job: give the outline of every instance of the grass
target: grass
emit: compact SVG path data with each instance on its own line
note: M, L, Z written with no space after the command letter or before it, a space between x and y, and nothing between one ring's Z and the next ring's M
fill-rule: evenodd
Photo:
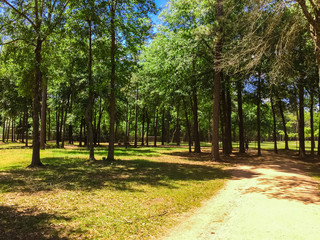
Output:
M82 148L48 149L41 152L42 161L48 166L40 169L30 169L26 168L31 158L31 149L25 148L19 144L0 145L0 239L142 239L159 238L166 230L179 221L183 213L199 206L203 200L210 198L223 186L227 175L221 168L208 162L209 154L195 155L185 154L187 147L147 148L130 149L116 148L116 155L119 160L108 164L102 161L88 162L88 151ZM107 155L106 148L97 148L95 157L100 160Z

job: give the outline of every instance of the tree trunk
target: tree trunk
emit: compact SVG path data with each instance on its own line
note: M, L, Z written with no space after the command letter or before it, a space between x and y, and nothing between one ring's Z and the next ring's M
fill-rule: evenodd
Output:
M83 123L83 117L80 122L80 131L79 142L79 146L82 147L82 137Z
M110 92L110 98L109 102L110 106L109 111L110 118L109 139L109 148L107 160L112 161L114 160L114 153L115 135L114 131L115 117L115 106L116 102L115 97L115 91L116 69L116 64L115 60L116 48L116 36L115 15L115 5L114 1L112 1L110 10L111 16L110 22L111 28L111 71Z
M3 122L3 126L2 137L2 141L4 144L5 140L5 134L6 130L5 132L6 128L6 121L4 117Z
M11 135L11 139L13 143L15 140L14 133L16 132L14 130L15 126L15 122L13 117L12 120L12 124Z
M36 42L35 55L36 64L35 67L35 75L32 92L33 94L33 143L32 160L30 166L30 167L34 167L43 166L43 165L40 160L40 144L39 137L40 139L39 128L39 113L41 108L40 101L40 85L42 81L41 66L42 57L41 54L42 45L42 41L38 38Z
M260 115L261 113L260 109L261 103L261 72L259 71L257 93L257 133L258 151L258 156L261 156L261 119Z
M162 114L162 125L161 123L162 127L161 134L162 134L161 139L161 145L163 146L165 142L165 110L163 107Z
M311 136L311 155L314 155L315 144L314 129L314 93L312 88L310 91L310 120Z
M88 20L89 30L89 48L88 73L88 82L89 94L88 103L86 111L87 132L87 146L90 152L89 159L90 160L94 161L95 160L94 153L93 125L92 123L93 117L94 95L93 88L92 67L92 43L91 20L92 19Z
M56 111L56 147L59 148L60 136L59 138L60 134L60 130L59 132L60 126L59 128L60 124L59 121L60 117L59 113L59 109L57 106Z
M187 107L185 99L183 97L183 103L185 112L186 124L187 131L188 137L189 153L193 152L192 151L192 145L191 130L190 124L189 120L188 115Z
M138 131L137 133L138 129L138 88L136 91L136 95L135 110L135 135L134 144L134 148L137 148L138 142Z
M28 147L29 132L28 123L28 118L29 118L28 114L28 110L26 110L26 134L25 139L26 137L25 146Z
M154 147L157 147L157 141L158 127L158 110L157 108L155 116L154 131Z
M213 119L212 142L212 157L211 155L212 160L218 161L220 160L219 145L219 119L220 99L220 95L221 73L222 73L221 62L222 49L223 41L221 36L216 43L215 52L215 61L214 65L215 70L214 75L214 83L213 106ZM219 21L223 16L223 0L217 0L216 9L216 16L218 20ZM218 32L222 33L222 29L219 29Z
M26 111L24 111L23 116L22 127L21 138L21 142L24 143L25 141L25 134L26 122L26 118L25 120L26 116Z
M124 145L125 143L125 148L127 149L129 142L129 102L127 99L126 110L126 132L125 141Z
M10 135L10 130L11 124L10 126L11 123L9 118L8 120L7 123L8 121L7 126L7 132L6 137L7 139L6 141L8 144Z
M192 107L193 105L193 136L195 144L194 147L194 151L197 153L201 153L200 140L199 129L198 112L198 100L196 87L194 86L192 90L193 102Z
M232 130L231 121L232 107L232 103L230 91L230 77L228 76L226 76L226 83L225 87L226 93L226 130L226 139L227 149L227 153L229 156L232 152Z
M50 108L48 108L48 141L52 140L51 139L51 119L50 115L51 111L50 113Z
M142 133L141 146L144 146L144 141L145 127L145 106L143 109L143 113L142 116L143 114L142 119Z
M301 79L298 87L299 89L299 156L300 158L304 158L305 156L305 148L304 129L304 91L304 87Z
M282 121L283 131L284 131L285 145L285 150L289 150L289 146L288 141L289 141L287 131L285 118L283 108L281 99L278 96L278 104L279 108Z
M270 101L271 99L271 104L273 119L273 136L274 148L274 152L277 153L278 153L277 144L277 137L276 132L277 134L276 127L276 116L274 104L273 99L272 93L271 92Z
M149 120L148 112L146 112L147 124L146 140L146 145L148 148L149 144L149 133L150 119Z
M230 155L228 153L227 135L226 131L227 115L226 96L225 88L226 88L225 80L223 75L222 73L221 90L221 94L220 99L221 97L220 106L220 116L221 134L222 138L223 154L226 156Z
M237 91L238 109L238 115L239 133L239 152L241 153L245 153L245 144L244 146L245 141L244 136L244 128L243 117L242 100L242 84L240 80L238 80L237 83Z
M177 108L177 124L176 128L177 128L176 136L176 140L177 146L180 146L181 142L180 141L180 119L179 115L180 105L178 105Z
M45 79L42 83L42 98L41 115L41 123L40 140L40 147L42 150L45 149L46 139L46 119L47 101L47 82Z

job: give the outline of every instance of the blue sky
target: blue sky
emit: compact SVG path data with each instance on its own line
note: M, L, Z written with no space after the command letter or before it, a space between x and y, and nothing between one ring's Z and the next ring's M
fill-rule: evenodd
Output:
M156 5L161 8L165 7L166 3L171 0L155 0ZM158 23L158 16L153 16L151 17L154 22L154 23Z

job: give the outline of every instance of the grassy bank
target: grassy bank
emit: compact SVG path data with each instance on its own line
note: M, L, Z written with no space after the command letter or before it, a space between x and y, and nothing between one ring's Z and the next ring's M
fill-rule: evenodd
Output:
M186 154L187 148L144 148L132 149L116 148L116 154L119 160L112 163L106 163L102 161L91 163L87 161L88 151L82 148L50 149L41 152L42 160L47 166L42 169L30 169L26 168L31 158L31 149L24 149L19 143L0 146L0 229L1 237L5 239L144 239L157 238L171 226L178 221L182 213L200 205L201 201L209 198L217 192L223 185L227 176L220 168L207 161L209 154L195 155ZM95 157L100 160L107 155L106 148L97 148Z

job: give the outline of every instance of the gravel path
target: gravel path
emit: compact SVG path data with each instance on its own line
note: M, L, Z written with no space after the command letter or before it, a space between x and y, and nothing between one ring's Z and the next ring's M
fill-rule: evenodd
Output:
M163 238L167 240L171 239L182 240L186 239L241 240L277 240L275 239L292 240L300 239L307 240L320 240L320 206L319 183L307 175L304 170L308 165L285 155L276 155L272 153L263 152L263 156L250 158L250 162L241 160L230 169L233 177L219 193L215 197L208 201L190 217L184 220L183 223L171 230L169 235Z

